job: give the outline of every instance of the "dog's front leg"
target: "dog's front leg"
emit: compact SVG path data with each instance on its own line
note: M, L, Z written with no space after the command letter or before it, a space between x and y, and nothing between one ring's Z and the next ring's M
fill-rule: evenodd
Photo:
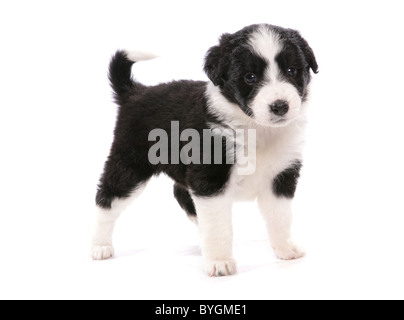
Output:
M198 224L201 238L201 243L202 251L206 266L209 276L227 276L236 273L236 263L233 257L233 239L232 216L232 202L227 196L217 196L212 198L194 197L198 220Z
M267 194L267 197L259 197L258 201L261 213L262 213L265 220L271 244L278 259L285 260L297 259L304 256L304 252L302 249L295 245L291 238L292 212L292 200L284 198L278 198Z
M279 259L286 260L302 258L305 254L303 250L294 244L291 238L292 212L292 202L295 192L301 166L300 162L296 162L293 166L282 172L275 178L271 186L261 192L258 196L258 204L261 212L265 220L269 234L270 241L276 255Z

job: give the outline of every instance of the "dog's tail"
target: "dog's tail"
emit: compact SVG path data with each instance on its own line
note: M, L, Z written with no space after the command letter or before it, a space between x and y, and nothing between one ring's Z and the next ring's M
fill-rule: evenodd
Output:
M152 59L157 57L149 53L141 52L131 52L122 50L118 50L112 58L109 67L109 78L111 86L114 92L114 96L117 102L122 102L126 100L128 93L134 93L145 86L140 83L132 80L131 75L131 70L133 64L139 61L143 61Z

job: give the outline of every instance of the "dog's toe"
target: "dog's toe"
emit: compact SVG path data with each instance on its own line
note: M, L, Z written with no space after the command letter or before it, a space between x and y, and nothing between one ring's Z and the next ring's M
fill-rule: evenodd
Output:
M93 260L105 260L113 257L114 253L114 250L112 246L93 246L92 250L91 251L91 256Z
M232 259L227 259L229 260L220 260L208 261L206 266L207 270L209 276L214 277L219 277L232 275L236 273L237 271L236 261Z
M284 245L278 246L273 247L276 257L281 260L290 260L297 259L301 258L305 256L305 251L301 248L297 246L292 243L289 243Z

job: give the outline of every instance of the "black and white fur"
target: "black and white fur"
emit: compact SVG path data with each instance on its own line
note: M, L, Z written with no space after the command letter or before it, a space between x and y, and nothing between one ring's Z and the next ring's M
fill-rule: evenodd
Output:
M209 50L206 56L204 69L211 81L176 81L149 87L131 79L132 64L150 57L118 50L111 62L109 73L111 83L119 109L114 141L100 181L96 201L98 210L95 232L92 243L92 257L96 260L107 259L113 256L112 235L116 220L129 203L138 197L152 176L164 173L175 181L174 194L180 205L197 223L200 231L202 251L208 274L212 276L230 275L236 273L236 263L233 257L232 238L232 206L235 201L257 200L267 226L271 243L277 257L281 259L293 259L301 257L305 254L291 241L292 203L302 162L303 133L306 122L306 103L309 91L310 71L319 72L313 51L297 31L264 24L248 26L233 34L223 34L220 43ZM148 141L148 133L155 128L162 128L169 133L171 121L179 121L181 130L192 128L201 131L208 128L256 129L256 147L255 172L249 176L238 175L237 164L164 164L152 165L148 160L148 151L152 143Z

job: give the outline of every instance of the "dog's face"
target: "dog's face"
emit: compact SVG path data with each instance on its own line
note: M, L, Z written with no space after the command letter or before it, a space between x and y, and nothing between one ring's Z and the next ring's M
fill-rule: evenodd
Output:
M207 53L204 70L215 86L219 86L221 94L229 101L237 104L246 115L254 119L256 123L262 126L273 127L285 126L297 117L308 94L308 86L311 78L310 69L317 74L318 66L313 51L297 31L268 25L253 25L233 34L225 34L221 37L219 45L211 48Z

